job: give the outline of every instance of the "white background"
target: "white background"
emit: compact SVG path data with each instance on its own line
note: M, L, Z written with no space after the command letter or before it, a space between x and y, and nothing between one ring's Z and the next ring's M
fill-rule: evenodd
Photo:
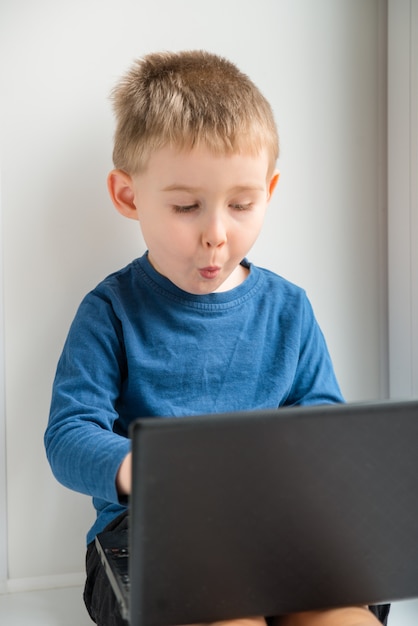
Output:
M83 570L84 537L93 515L88 498L68 491L55 482L46 463L42 439L47 420L53 373L68 327L82 296L107 274L129 262L144 250L137 225L118 216L107 197L105 179L111 164L113 118L108 95L114 83L136 57L156 49L203 48L227 56L252 77L273 105L281 137L280 180L263 233L249 258L285 276L306 288L326 337L346 400L377 399L389 394L387 252L386 2L382 0L219 0L152 0L71 0L3 0L0 9L0 152L4 333L4 378L5 391L0 424L0 458L0 498L7 496L7 508L0 500L0 547L1 553L0 580L18 581L67 580Z

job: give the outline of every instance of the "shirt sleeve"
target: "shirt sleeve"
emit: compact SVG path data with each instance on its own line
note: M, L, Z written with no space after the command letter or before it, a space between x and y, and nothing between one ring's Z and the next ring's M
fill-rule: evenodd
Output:
M344 401L339 385L336 378L332 362L324 336L317 322L310 302L305 293L303 300L300 318L299 339L299 356L292 385L288 396L285 402L286 405L298 405L339 403Z
M114 312L111 302L97 292L92 292L83 300L72 324L59 361L53 386L49 420L44 439L48 459L55 477L66 487L111 502L119 502L115 481L119 465L130 449L130 440L112 431L118 415L116 408L121 382L126 372L126 360L123 346L121 324Z

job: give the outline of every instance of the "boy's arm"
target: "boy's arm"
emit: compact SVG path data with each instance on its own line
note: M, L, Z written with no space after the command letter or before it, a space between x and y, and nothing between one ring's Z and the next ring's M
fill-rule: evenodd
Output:
M78 310L70 329L58 364L52 392L50 415L45 435L45 446L49 462L56 478L67 487L108 502L121 503L116 487L116 477L122 461L128 453L131 447L126 424L120 425L117 434L113 429L115 422L120 416L117 406L126 366L126 357L122 339L121 324L109 299L96 290L85 297Z

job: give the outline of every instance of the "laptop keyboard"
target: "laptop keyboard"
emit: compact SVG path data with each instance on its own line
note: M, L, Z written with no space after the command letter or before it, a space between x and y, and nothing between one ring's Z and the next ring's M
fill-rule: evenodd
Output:
M113 564L114 568L118 573L123 584L128 592L130 588L129 567L129 552L128 548L124 547L125 548L105 548L105 551L108 558Z

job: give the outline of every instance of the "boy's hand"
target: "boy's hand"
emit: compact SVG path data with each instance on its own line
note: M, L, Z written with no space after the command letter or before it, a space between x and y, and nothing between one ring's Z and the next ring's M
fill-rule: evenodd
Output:
M116 485L117 491L120 496L125 496L130 495L131 491L132 477L132 454L133 453L129 452L122 462L119 468L116 478Z

